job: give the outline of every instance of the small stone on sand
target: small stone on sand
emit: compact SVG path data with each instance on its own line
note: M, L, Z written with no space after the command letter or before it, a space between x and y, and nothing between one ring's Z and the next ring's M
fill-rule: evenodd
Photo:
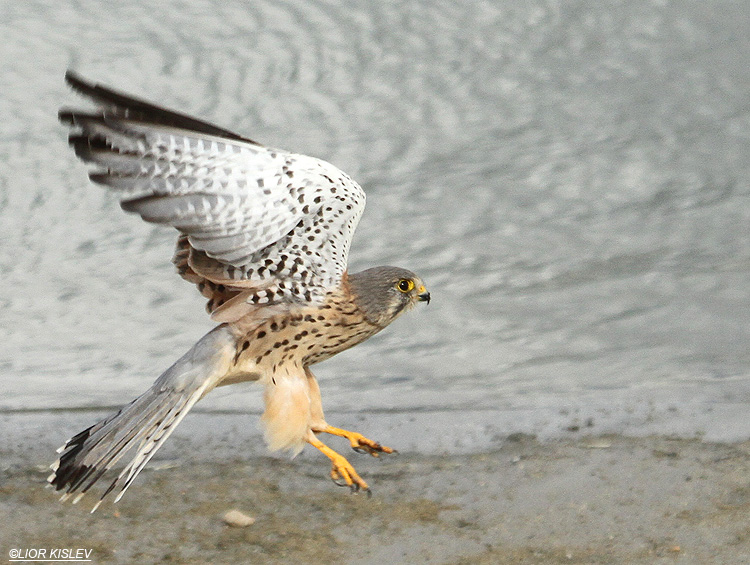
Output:
M222 519L227 525L235 527L247 527L251 525L255 522L255 518L247 515L237 509L233 509L228 511L223 515Z

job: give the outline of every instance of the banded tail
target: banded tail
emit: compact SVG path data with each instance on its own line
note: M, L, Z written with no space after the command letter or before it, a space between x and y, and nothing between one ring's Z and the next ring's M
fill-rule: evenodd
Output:
M198 341L191 349L159 377L147 391L117 412L71 438L58 451L60 457L51 467L53 471L47 481L59 491L66 489L60 500L66 500L73 496L73 503L77 503L94 484L131 449L138 446L135 454L127 465L112 482L90 512L95 511L108 494L119 488L115 501L119 500L130 485L196 402L219 383L228 371L235 352L236 340L224 323L215 328Z

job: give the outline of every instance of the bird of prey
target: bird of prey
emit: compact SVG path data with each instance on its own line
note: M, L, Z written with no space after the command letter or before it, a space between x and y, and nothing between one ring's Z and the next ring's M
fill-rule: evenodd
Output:
M356 491L370 489L348 461L317 438L323 433L346 438L354 449L376 456L394 451L357 433L331 426L325 421L318 382L309 367L371 337L421 300L429 303L430 295L419 277L406 269L384 266L348 274L347 259L351 238L365 206L365 193L355 181L331 164L315 158L266 147L233 132L89 82L69 71L65 80L77 92L91 99L98 108L92 111L61 109L59 119L71 128L69 141L77 156L94 166L89 179L116 192L125 211L139 214L146 221L172 226L179 231L174 259L178 273L205 295L211 319L219 323L156 380L146 392L108 417L69 439L61 448L48 482L76 502L132 448L135 452L98 501L92 512L110 492L119 489L116 502L197 401L215 387L256 380L264 387L264 436L270 449L299 453L307 442L332 460L331 479Z

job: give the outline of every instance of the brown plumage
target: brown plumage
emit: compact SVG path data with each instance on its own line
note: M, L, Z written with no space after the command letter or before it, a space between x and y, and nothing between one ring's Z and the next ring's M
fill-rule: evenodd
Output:
M219 324L161 376L148 391L113 415L71 438L61 449L48 481L76 501L133 447L136 453L101 497L118 488L117 501L193 405L213 388L245 381L259 381L264 387L265 412L262 417L268 447L297 453L309 442L332 460L331 478L356 490L369 488L347 460L317 439L320 432L345 437L354 449L376 455L394 451L359 434L330 426L324 418L319 386L309 367L359 343L378 332L418 302L431 298L420 278L410 271L394 267L377 267L349 275L345 267L351 238L364 208L364 192L342 171L320 160L263 147L249 139L213 125L89 83L69 72L65 77L73 88L97 102L99 111L61 110L60 120L74 128L69 141L80 158L97 166L89 178L119 193L123 210L140 214L147 221L172 225L180 232L173 260L179 274L197 287L207 301L207 310Z

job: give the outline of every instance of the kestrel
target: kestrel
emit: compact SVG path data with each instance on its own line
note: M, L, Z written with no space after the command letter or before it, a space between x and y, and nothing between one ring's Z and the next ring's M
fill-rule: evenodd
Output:
M325 421L318 384L309 367L353 346L379 332L418 302L431 300L420 277L407 270L383 265L353 274L347 273L347 258L352 236L365 206L365 193L355 181L331 164L315 158L266 147L237 134L211 124L90 83L68 71L66 81L76 91L97 103L97 111L61 110L59 120L73 128L69 140L79 158L95 166L89 179L118 193L124 211L138 213L146 221L174 226L180 233L173 261L180 275L195 285L208 300L207 309L212 319L220 323L157 379L150 389L118 411L68 440L61 448L48 482L76 502L133 447L136 453L102 495L92 513L109 493L119 488L115 503L196 402L217 386L257 380L264 386L264 436L270 449L299 453L307 442L332 460L331 479L356 491L370 489L347 460L316 437L323 432L348 439L353 449L376 456L394 451L357 433L331 426Z

